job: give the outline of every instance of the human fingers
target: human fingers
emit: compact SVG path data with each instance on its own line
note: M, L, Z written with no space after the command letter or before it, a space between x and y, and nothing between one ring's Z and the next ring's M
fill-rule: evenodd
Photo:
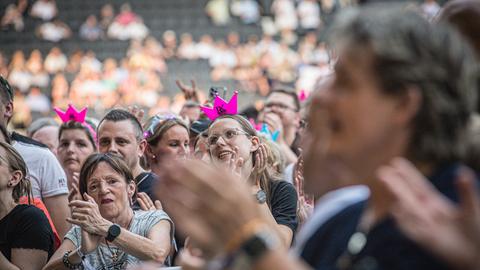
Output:
M85 192L83 195L83 198L87 201L95 205L97 205L97 204L93 198L94 197L92 197Z
M140 194L137 194L137 201L140 207L143 211L148 211L149 209L148 205L146 203L143 198Z
M69 203L70 208L71 207L91 207L92 205L91 203L86 201L80 200L74 200Z
M465 216L474 217L480 222L480 196L476 182L475 174L470 169L466 168L462 168L459 173L456 184L460 199L460 205L463 211ZM477 224L478 228L480 228L480 224Z
M163 210L163 207L160 201L159 200L155 200L154 205L156 210Z

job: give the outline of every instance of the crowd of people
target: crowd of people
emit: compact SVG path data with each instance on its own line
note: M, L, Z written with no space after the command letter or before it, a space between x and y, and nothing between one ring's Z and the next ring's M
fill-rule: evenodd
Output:
M154 38L141 42L132 42L127 59L119 67L113 58L101 64L92 53L78 54L76 64L55 47L43 61L40 51L33 52L27 61L20 51L9 64L0 67L8 75L0 77L0 269L126 269L149 270L178 266L185 270L234 269L272 270L343 269L419 269L480 270L480 211L478 122L480 79L480 44L475 25L480 25L480 2L473 0L454 0L447 3L433 22L408 5L386 3L361 5L342 10L333 22L327 45L319 44L327 55L336 55L325 63L333 68L315 79L308 94L280 84L266 92L262 108L238 109L242 93L212 88L208 94L179 81L178 111L173 111L148 93L150 86L156 92L162 84L147 75L147 70L156 73L166 72L164 59L198 53L186 46L193 43L191 36L183 36L177 48L173 31L165 34L162 46ZM49 87L49 75L64 84L51 89L55 108L41 89ZM25 107L41 114L32 122L19 122L17 117L25 117ZM70 86L65 77L74 64L79 73ZM227 42L241 52L244 47L233 34ZM272 39L266 35L256 46L271 48ZM90 113L99 102L103 105L100 116ZM211 62L222 51L213 48ZM19 132L17 123L23 123L24 135ZM315 35L307 37L317 47ZM103 83L95 89L95 79Z

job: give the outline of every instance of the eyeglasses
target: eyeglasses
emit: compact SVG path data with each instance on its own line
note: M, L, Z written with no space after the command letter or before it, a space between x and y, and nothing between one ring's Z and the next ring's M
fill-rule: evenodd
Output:
M296 111L298 110L287 105L280 103L268 103L263 107L270 109L277 108L281 110L289 110Z
M0 77L0 83L3 89L4 88L6 90L7 94L8 101L14 100L13 99L13 92L12 88L6 79L1 76Z
M155 132L155 130L158 125L159 124L167 120L173 120L178 119L175 115L169 114L165 115L155 115L148 126L145 130L143 134L145 139L146 139L152 136Z
M235 137L242 134L247 136L250 137L250 135L246 132L242 130L236 129L227 129L221 134L213 134L207 137L207 144L210 146L214 145L217 143L219 138L221 137L225 140L223 141L229 141L233 139Z

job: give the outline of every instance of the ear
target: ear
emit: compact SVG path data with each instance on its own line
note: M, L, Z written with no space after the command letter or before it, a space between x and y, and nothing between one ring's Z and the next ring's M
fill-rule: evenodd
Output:
M137 188L137 186L134 180L132 180L127 186L127 193L129 198L132 199L134 194L135 194L135 192Z
M250 140L252 145L251 144L250 152L252 153L258 150L260 146L260 141L258 137L256 136L252 136Z
M14 107L14 106L12 101L10 101L6 103L5 106L4 118L7 120L7 124L13 115Z
M411 124L413 120L418 113L422 105L423 98L421 93L419 89L414 86L410 86L402 96L398 97L397 111L396 118L396 122L401 125L407 126Z
M144 153L145 155L148 159L152 159L154 154L153 151L152 146L147 143L145 147Z
M145 139L143 139L139 142L138 151L138 157L144 156L143 155L147 147L147 143Z
M12 188L18 185L19 183L23 178L24 177L22 172L19 170L15 170L17 171L12 172L12 175L8 183L10 184Z

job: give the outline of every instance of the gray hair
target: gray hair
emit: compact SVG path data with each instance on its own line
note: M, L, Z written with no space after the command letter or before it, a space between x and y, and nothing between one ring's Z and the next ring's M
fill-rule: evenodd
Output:
M29 137L32 137L36 132L45 127L52 126L57 127L61 126L52 118L47 117L43 117L36 120L31 123L27 130L27 133Z
M462 159L465 151L464 139L469 118L476 106L477 92L480 81L480 71L472 52L456 33L443 24L432 25L415 12L400 7L383 4L376 4L348 10L338 17L331 36L336 45L344 45L353 52L357 52L356 47L373 55L373 69L384 94L399 96L404 95L408 88L414 87L420 91L422 98L421 108L413 120L412 127L413 131L408 151L408 158L416 162L429 162L437 165L446 162Z

